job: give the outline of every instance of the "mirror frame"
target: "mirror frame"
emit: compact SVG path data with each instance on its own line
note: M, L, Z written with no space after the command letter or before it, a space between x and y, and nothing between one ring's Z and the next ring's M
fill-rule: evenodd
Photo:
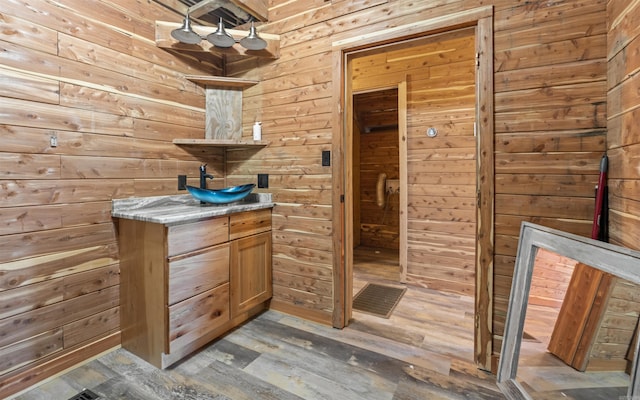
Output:
M504 332L497 377L498 386L508 399L521 400L531 400L532 398L516 380L516 376L529 293L536 254L538 249L542 248L577 261L636 284L640 284L640 252L622 247L526 222L522 222ZM637 341L627 396L630 399L640 395L640 389L638 379L638 365L640 341Z

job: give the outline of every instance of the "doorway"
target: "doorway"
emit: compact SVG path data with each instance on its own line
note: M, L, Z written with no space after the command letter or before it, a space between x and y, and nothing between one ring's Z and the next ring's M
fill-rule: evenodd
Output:
M353 218L353 262L355 267L363 246L379 253L388 249L398 249L398 281L415 286L473 296L475 288L476 140L474 135L475 115L475 29L471 27L413 40L354 55L347 72L352 81L352 103L346 113L353 118L350 146L353 151L347 155L346 164L352 167L352 179L345 193L352 198L349 211ZM405 105L400 107L399 92ZM400 229L401 217L407 219ZM405 111L400 119L399 109Z
M379 280L396 283L401 282L401 271L399 261L400 237L400 162L398 110L398 89L396 87L356 93L353 94L353 190L352 194L354 207L353 220L354 269L366 280L371 281Z
M453 15L378 32L372 36L349 39L334 43L334 82L341 82L334 92L334 100L337 105L333 120L334 154L333 162L334 184L334 254L336 267L334 271L334 301L333 326L345 327L351 315L351 309L353 253L353 200L351 195L352 171L349 157L352 153L351 110L351 94L359 91L349 75L358 56L389 46L403 45L407 48L412 46L411 41L443 33L468 28L475 29L475 61L469 65L478 78L478 85L470 84L475 93L475 108L468 113L478 123L470 125L477 136L476 167L474 193L478 194L476 203L477 223L467 229L475 232L475 262L470 269L475 271L475 286L474 290L476 322L474 336L474 358L481 368L490 369L493 336L491 332L492 320L493 232L493 88L492 7L482 7ZM398 82L407 78L406 71L386 71L381 75L398 77ZM401 137L399 142L406 144L409 137ZM407 192L401 181L400 194ZM426 256L429 249L421 249ZM399 111L407 112L407 106ZM413 156L409 153L408 160ZM446 73L446 67L441 70Z

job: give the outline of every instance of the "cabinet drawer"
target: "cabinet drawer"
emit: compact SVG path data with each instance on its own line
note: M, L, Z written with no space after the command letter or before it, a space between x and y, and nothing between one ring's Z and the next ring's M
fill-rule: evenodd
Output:
M187 345L219 327L229 321L229 284L227 283L193 297L169 307L169 353Z
M196 222L173 226L168 227L168 255L172 256L219 244L229 240L228 229L228 216L216 218Z
M264 232L271 230L271 209L265 209L261 210L251 211L233 214L229 216L230 220L229 225L229 236L230 240L248 236Z
M171 305L205 291L215 288L221 284L229 281L229 243L219 245L178 257L169 260L168 276L168 304Z

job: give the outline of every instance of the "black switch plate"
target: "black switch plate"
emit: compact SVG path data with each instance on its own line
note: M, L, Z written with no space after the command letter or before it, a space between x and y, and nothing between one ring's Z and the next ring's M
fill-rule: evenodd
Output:
M258 174L258 188L268 188L269 186L268 178L268 174Z
M328 150L323 150L322 153L322 166L330 166L331 164L331 152Z
M178 190L186 190L187 180L187 176L185 175L178 175Z

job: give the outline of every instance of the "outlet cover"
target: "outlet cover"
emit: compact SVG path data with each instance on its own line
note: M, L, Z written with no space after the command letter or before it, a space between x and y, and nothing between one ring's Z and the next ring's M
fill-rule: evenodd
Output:
M323 150L322 153L322 166L330 166L331 164L331 152L328 150Z
M178 190L186 190L187 180L187 176L185 175L178 175Z
M257 177L258 184L258 188L268 188L269 186L268 178L268 174L258 174L258 179Z

